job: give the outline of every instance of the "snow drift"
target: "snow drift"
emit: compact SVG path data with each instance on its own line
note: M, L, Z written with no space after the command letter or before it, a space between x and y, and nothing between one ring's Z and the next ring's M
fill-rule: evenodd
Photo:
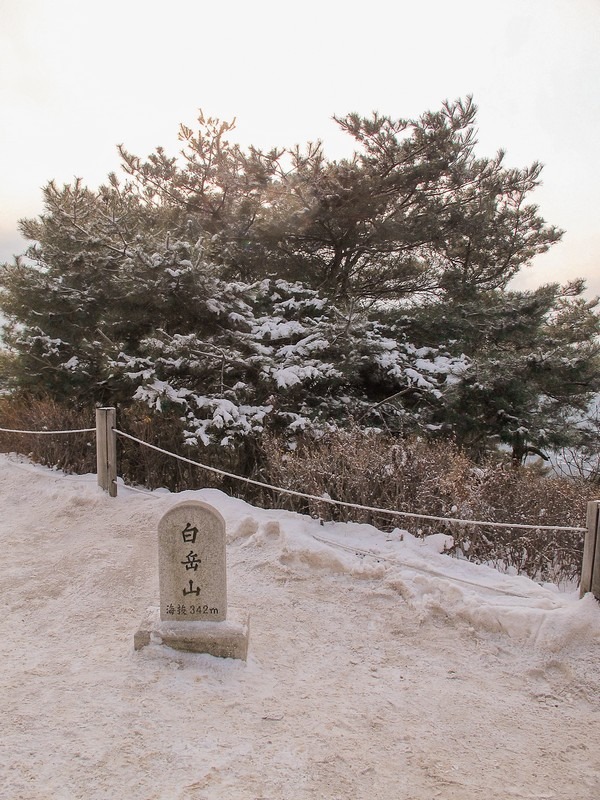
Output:
M546 798L590 800L600 794L599 606L595 600L446 556L443 534L420 541L400 529L385 534L367 525L324 523L286 511L257 509L212 489L175 495L164 491L140 494L120 485L118 498L109 498L96 488L94 476L74 477L36 467L14 456L0 456L0 571L5 609L1 619L3 736L0 742L0 797L9 799L182 798L404 798ZM158 603L156 532L158 520L171 505L189 497L208 501L227 519L229 600L251 611L251 637L248 663L177 652L155 645L134 653L133 635L147 606Z

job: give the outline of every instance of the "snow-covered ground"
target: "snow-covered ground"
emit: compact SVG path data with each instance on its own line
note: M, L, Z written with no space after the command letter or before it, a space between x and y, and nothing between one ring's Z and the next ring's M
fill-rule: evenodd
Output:
M318 800L522 799L595 800L600 797L600 607L591 596L583 598L441 554L444 536L435 536L423 543L398 530L388 535L365 525L321 524L288 512L259 510L216 491L139 494L121 487L113 500L96 488L93 476L73 477L34 466L14 456L0 456L0 584L2 588L0 687L3 732L0 738L0 798L8 800ZM135 653L132 639L147 606L158 603L156 529L160 516L176 502L192 497L212 503L227 519L229 602L251 611L250 651L247 663L173 651L155 644Z

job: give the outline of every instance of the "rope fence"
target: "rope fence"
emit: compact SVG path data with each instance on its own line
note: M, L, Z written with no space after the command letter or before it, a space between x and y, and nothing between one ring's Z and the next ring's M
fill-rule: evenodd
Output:
M503 523L436 516L374 507L337 500L329 497L310 494L288 489L234 474L225 470L221 470L163 449L139 439L118 429L114 430L117 435L188 464L195 466L215 474L279 493L301 498L352 509L403 517L463 525L482 526L498 528L517 528L521 529L576 532L584 532L588 529L582 527L541 525L517 523Z
M284 488L229 472L180 455L151 444L111 426L110 432L147 448L217 475L286 495L347 508L408 518L454 524L465 526L480 526L509 529L514 528L539 531L586 532L587 528L580 527L497 522L437 516L368 506ZM0 427L0 432L31 435L54 435L84 433L97 433L99 427L93 428L48 431L44 430L27 430L9 429ZM116 476L112 480L116 482Z
M114 498L117 493L116 437L118 436L165 455L208 472L281 494L341 507L404 518L430 521L463 526L472 526L502 529L516 529L542 531L585 533L584 551L581 586L581 595L591 590L600 600L600 501L588 502L587 527L508 523L445 517L368 506L334 499L327 496L320 496L280 487L213 467L177 454L151 444L116 428L116 408L96 409L96 428L51 431L41 430L34 431L0 428L0 432L31 435L64 435L80 433L96 433L97 453L97 472L98 484Z
M96 432L96 428L73 429L69 430L56 430L52 431L44 430L27 430L9 429L0 427L0 432L17 434L36 435L53 435L68 434Z

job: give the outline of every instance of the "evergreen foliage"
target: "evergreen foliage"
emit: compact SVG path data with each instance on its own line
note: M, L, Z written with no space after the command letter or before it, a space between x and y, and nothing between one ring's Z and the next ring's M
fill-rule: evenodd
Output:
M487 159L475 157L475 107L468 97L412 120L351 114L337 121L357 144L353 158L328 161L320 142L294 149L246 150L228 141L233 125L199 115L197 131L181 125L182 153L172 158L160 147L144 161L120 146L125 178L112 174L96 192L78 180L59 189L52 181L44 190L45 213L21 226L32 245L23 256L0 271L0 308L8 320L3 335L9 353L2 365L12 387L77 405L144 402L153 413L172 414L181 421L184 440L191 446L234 447L269 430L281 432L292 447L301 432L317 435L353 424L398 434L411 431L450 436L480 456L502 441L519 461L546 448L582 444L594 427L576 424L600 387L598 340L599 319L595 304L583 300L581 283L517 292L507 288L515 273L561 238L561 231L546 224L528 198L540 179L540 164L521 169L505 168L503 152Z

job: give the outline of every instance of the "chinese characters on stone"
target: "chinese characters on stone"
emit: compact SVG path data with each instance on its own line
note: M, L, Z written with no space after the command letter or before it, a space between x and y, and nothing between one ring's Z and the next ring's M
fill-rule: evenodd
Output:
M179 562L185 566L186 573L189 570L197 571L199 565L202 561L193 550L190 550L184 561ZM195 543L198 530L195 526L191 527L189 521L181 533L182 537L184 543ZM200 587L194 588L193 579L188 580L189 589L185 587L181 590L184 596L193 594L197 597L200 593Z

